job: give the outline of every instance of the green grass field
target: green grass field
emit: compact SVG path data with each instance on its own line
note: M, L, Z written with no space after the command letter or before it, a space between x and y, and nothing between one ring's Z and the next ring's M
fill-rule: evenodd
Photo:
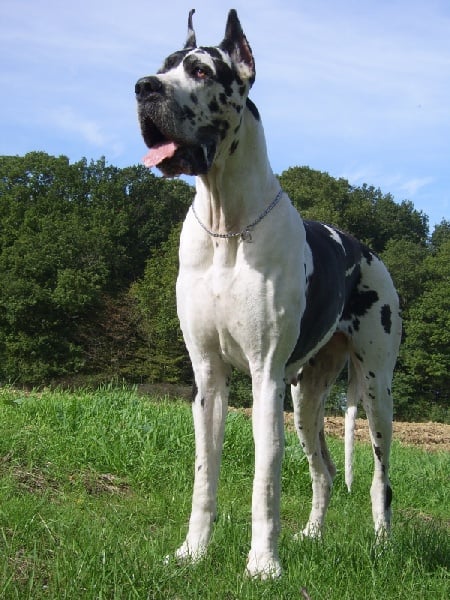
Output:
M323 541L294 541L294 535L306 521L310 504L310 482L307 464L294 434L287 434L283 476L282 531L279 550L285 572L281 580L268 582L252 581L243 576L250 535L250 502L253 454L251 424L243 414L232 412L228 418L219 497L219 515L208 557L195 566L164 565L163 558L180 544L186 531L191 499L194 441L190 408L186 403L145 400L133 390L108 388L94 392L50 392L26 394L2 387L0 395L0 597L7 599L154 599L169 600L202 599L303 599L302 587L312 600L446 599L450 597L449 567L450 557L450 457L448 453L430 453L394 444L392 462L394 522L391 542L382 554L374 552L369 492L373 461L369 445L357 444L354 489L349 496L343 480L343 444L331 438L330 447L339 468Z

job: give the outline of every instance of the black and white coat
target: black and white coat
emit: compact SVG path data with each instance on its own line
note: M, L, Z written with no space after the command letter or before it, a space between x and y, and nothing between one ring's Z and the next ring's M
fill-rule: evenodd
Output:
M351 487L351 454L356 406L361 400L367 412L374 452L374 475L371 490L373 518L377 536L385 535L390 523L391 490L388 475L392 425L391 381L401 336L398 298L388 272L378 257L354 238L324 224L303 221L276 179L269 164L261 118L247 95L255 77L254 58L235 11L230 11L224 39L218 47L197 47L190 13L188 42L184 48L168 57L158 75L141 78L136 85L140 124L149 152L148 164L156 164L165 175L197 174L195 201L184 222L180 242L180 266L177 284L177 305L181 326L194 370L197 391L193 407L196 443L195 474L192 508L187 537L175 554L178 559L198 560L206 551L216 514L216 496L232 365L252 375L255 464L252 503L252 539L246 570L251 576L272 577L281 573L277 544L280 527L280 476L284 442L283 403L286 383L291 384L297 432L309 462L313 492L310 517L300 536L316 536L321 534L335 470L323 434L324 398L343 367L348 363L349 372L346 482Z

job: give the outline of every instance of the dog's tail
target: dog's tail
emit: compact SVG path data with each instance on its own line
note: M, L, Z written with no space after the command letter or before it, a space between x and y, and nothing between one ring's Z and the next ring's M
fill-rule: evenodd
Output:
M350 396L347 401L348 402L345 414L345 482L350 493L353 480L353 462L354 440L355 425L357 410L357 403L349 403Z

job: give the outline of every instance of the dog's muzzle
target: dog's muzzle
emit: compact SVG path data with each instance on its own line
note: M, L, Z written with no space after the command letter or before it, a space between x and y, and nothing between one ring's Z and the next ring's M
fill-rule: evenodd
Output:
M209 169L214 159L216 144L214 132L205 128L197 133L198 139L191 141L184 138L180 131L184 116L182 111L167 92L163 83L157 76L148 76L138 80L135 86L135 92L138 105L138 113L141 130L144 141L150 150L143 159L144 164L149 168L157 166L165 176L172 177L183 174L192 175L198 175L205 174Z

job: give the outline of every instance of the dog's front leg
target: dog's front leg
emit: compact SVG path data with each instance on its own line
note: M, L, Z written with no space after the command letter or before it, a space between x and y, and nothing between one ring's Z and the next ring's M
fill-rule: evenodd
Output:
M196 561L204 556L212 531L213 524L216 516L216 498L228 402L229 374L229 368L220 361L220 364L208 365L196 370L196 382L198 390L193 405L193 415L195 434L195 469L192 507L187 537L181 547L176 552L177 559Z
M271 578L281 576L281 567L278 556L278 539L280 528L280 504L281 466L284 448L283 404L285 388L283 380L271 379L267 381L258 382L257 377L253 376L253 432L255 448L255 470L252 500L252 540L247 566L247 573L252 577Z

